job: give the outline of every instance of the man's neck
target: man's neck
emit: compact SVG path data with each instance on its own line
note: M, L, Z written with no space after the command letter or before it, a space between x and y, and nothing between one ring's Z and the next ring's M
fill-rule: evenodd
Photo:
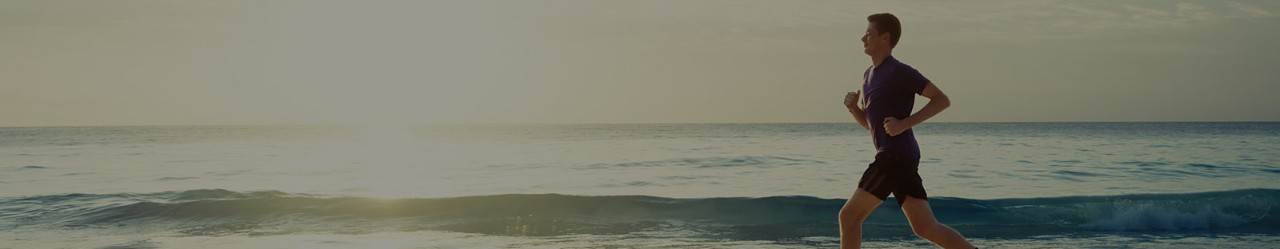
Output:
M871 57L873 61L873 67L877 68L886 60L892 55L889 53L884 53L882 54L872 55Z

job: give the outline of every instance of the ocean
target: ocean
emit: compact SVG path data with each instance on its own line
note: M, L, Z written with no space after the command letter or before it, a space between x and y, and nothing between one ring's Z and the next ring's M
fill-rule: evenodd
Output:
M24 127L0 127L0 248L833 248L839 243L836 215L875 153L867 132L851 123L805 124L607 124L288 126ZM1280 248L1280 123L1195 123L927 123L914 128L923 153L920 170L936 217L984 248ZM865 248L927 248L933 245L913 235L895 201L885 201L864 224Z

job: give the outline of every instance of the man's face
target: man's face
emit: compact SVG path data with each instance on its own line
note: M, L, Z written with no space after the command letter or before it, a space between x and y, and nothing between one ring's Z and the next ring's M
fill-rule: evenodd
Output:
M861 40L864 46L864 52L869 55L872 55L873 53L885 50L889 48L889 34L887 33L882 34L877 30L875 28L873 23L868 23L866 31L862 37Z

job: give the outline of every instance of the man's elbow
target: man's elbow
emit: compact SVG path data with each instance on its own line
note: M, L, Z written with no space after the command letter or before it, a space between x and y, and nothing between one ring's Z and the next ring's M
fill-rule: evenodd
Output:
M935 101L937 102L940 109L946 109L950 107L951 106L951 102L949 98L944 94L940 95L930 101Z

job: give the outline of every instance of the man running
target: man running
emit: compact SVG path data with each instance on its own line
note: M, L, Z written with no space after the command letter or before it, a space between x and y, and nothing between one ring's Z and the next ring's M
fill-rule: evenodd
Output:
M887 13L868 15L868 25L862 40L865 53L871 57L873 65L864 72L864 83L861 91L847 93L844 103L858 124L871 131L873 143L877 150L874 161L869 165L858 183L858 189L839 212L841 248L859 248L861 240L861 225L871 212L893 193L916 235L944 248L975 248L963 236L953 229L936 221L927 200L927 195L918 172L920 152L911 128L921 123L949 107L950 101L946 95L915 69L895 59L891 54L901 36L901 24L894 15ZM916 93L930 100L919 112L911 114ZM864 92L866 96L860 104L857 100Z

